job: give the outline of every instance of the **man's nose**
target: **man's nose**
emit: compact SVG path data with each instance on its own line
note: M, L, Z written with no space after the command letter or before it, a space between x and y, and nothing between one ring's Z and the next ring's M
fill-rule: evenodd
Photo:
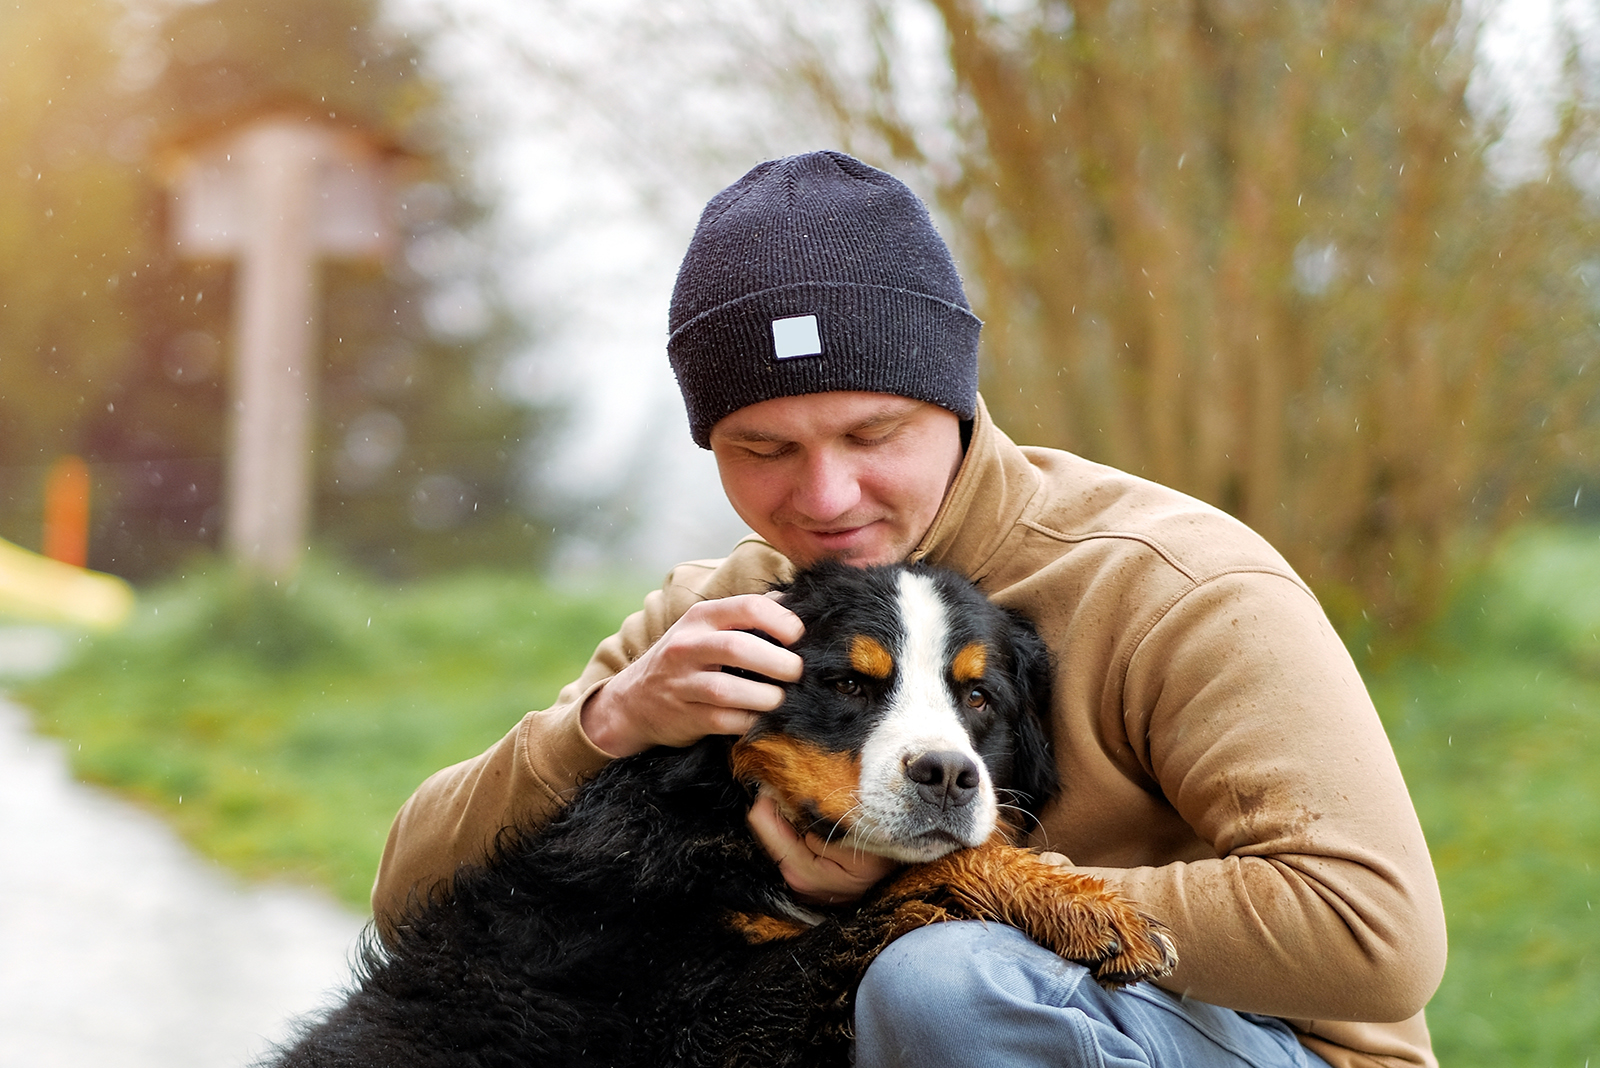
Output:
M792 499L793 507L812 520L827 521L848 513L859 503L861 496L858 478L852 466L835 456L819 455L809 459L803 470Z

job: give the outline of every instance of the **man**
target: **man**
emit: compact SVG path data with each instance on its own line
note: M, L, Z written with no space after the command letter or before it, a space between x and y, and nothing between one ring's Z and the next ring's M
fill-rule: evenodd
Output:
M792 643L801 624L764 590L800 565L828 556L863 564L912 559L953 567L1035 622L1058 660L1051 728L1065 790L1043 814L1031 842L1111 883L1172 929L1183 960L1168 979L1108 995L1073 966L999 925L938 924L894 942L866 974L857 1003L859 1065L1323 1065L1435 1065L1421 1011L1443 973L1445 925L1427 849L1392 753L1357 673L1309 591L1274 550L1233 519L1190 498L1062 452L1016 447L991 422L976 391L977 328L948 252L919 201L898 180L839 153L815 153L762 164L709 203L678 274L668 346L696 442L713 450L730 503L754 531L725 560L682 565L597 652L582 676L483 755L430 777L397 816L374 890L375 915L391 925L410 893L483 858L501 827L547 821L579 780L616 756L743 730L782 700L781 688L720 671L726 664L785 681L799 677L799 657L743 631L755 628ZM888 871L887 861L842 853L791 828L759 802L749 823L797 892L816 901L851 900Z

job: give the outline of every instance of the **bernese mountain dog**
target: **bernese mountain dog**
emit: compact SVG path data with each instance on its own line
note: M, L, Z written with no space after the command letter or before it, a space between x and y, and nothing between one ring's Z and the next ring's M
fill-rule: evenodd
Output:
M542 1068L546 1066L848 1065L854 991L869 963L894 937L946 919L980 919L1013 925L1112 987L1164 975L1177 961L1165 928L1092 878L1048 863L1010 842L1059 786L1040 713L1049 709L1049 654L1032 628L953 573L917 566L855 568L829 563L800 572L782 596L804 623L802 679L743 738L709 737L687 748L659 748L608 764L546 828L505 834L486 868L467 870L404 916L389 941L367 936L353 993L272 1062L287 1068ZM907 864L849 907L820 907L797 900L746 828L745 815L758 789L770 792L796 828Z

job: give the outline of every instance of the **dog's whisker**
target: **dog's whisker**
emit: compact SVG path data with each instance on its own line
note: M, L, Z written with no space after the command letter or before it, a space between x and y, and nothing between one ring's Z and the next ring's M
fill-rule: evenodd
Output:
M849 817L862 809L862 805L859 801L848 809L833 823L824 839L825 843L833 843L834 835ZM845 832L846 837L849 833L848 828ZM855 848L859 854L859 845Z
M1043 826L1037 815L1024 806L999 800L997 795L997 808L1003 811L1009 811L1015 813L1019 820L1019 829L1028 829L1030 824L1034 826ZM1016 796L1017 791L1003 791Z

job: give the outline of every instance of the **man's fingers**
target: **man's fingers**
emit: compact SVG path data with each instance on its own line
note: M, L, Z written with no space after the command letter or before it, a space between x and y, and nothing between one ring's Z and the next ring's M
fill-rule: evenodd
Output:
M779 600L768 596L752 597L747 606L756 621L754 628L763 631L785 646L791 645L803 636L804 626L797 614L782 605Z
M786 882L803 899L825 904L834 904L854 900L897 866L893 861L837 844L829 844L813 834L800 835L780 814L772 797L763 790L750 810L747 821L753 834L766 852L776 861Z
M654 745L685 746L709 734L743 735L754 723L754 714L775 710L786 697L781 684L799 680L804 663L794 651L747 631L758 631L786 644L800 638L804 629L798 617L775 600L760 594L704 601L692 606L655 644L585 703L581 721L583 730L599 748L615 756L629 755Z
M759 712L770 711L777 708L785 699L785 691L779 686L753 679L747 679L731 673L718 671L706 673L703 690L695 702L716 708Z
M781 864L797 848L804 849L804 844L791 825L778 813L775 802L769 794L762 790L749 811L747 821L754 835L763 848L773 859Z
M717 708L710 713L707 719L708 734L719 735L742 735L755 725L758 718L757 713L728 708Z
M804 627L798 616L772 598L764 595L741 595L702 602L691 609L715 629L736 631L747 630L760 630L784 645L791 645L803 635Z
M898 867L897 863L886 858L837 843L826 842L814 834L807 833L802 840L813 855L818 869L839 873L837 877L848 881L862 890L877 882L881 877Z
M803 660L786 646L801 637L804 629L797 615L764 595L745 595L697 603L673 628L679 631L672 646L674 659L690 670L718 670L725 667L783 682L795 682L802 676ZM769 693L757 704L743 706L765 710L777 705Z
M721 636L724 652L718 663L741 669L785 682L795 682L801 677L803 662L799 655L784 647L773 644L757 635L740 631L726 632Z

